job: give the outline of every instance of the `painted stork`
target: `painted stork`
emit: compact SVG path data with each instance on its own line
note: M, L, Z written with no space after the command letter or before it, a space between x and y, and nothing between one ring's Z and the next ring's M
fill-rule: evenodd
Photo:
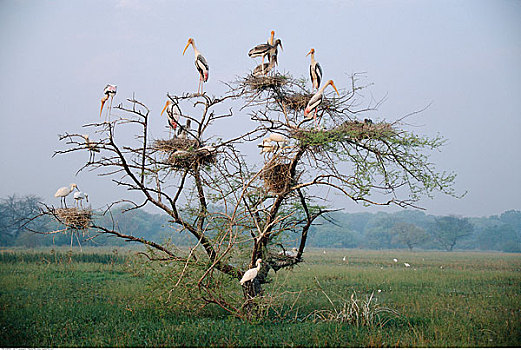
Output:
M110 96L111 102L110 100L109 110L111 109L113 97L116 95L117 91L117 85L107 84L105 88L103 93L104 95L102 99L101 99L100 118L102 113L103 107L105 103L109 98Z
M61 197L61 201L62 200L65 207L66 209L67 207L66 206L65 197L69 195L75 188L79 190L79 189L76 184L73 183L69 185L71 186L65 186L58 189L55 194L54 197L59 198L57 197Z
M317 110L318 106L322 103L324 94L324 91L327 86L330 85L334 88L339 96L339 92L334 84L333 80L329 80L316 94L312 96L307 105L304 112L304 116L307 118L313 109L314 111L313 117L315 121L316 124L316 118Z
M161 113L161 116L165 110L167 111L168 123L170 130L174 130L174 135L176 135L175 131L178 125L178 122L182 114L180 109L177 103L173 103L171 100L167 100L167 101Z
M188 119L186 121L186 126L184 126L180 125L180 128L178 132L178 137L184 139L186 139L187 138L191 128L191 121L192 120Z
M261 267L262 260L260 259L259 258L256 262L256 267L251 269L247 270L240 281L240 285L244 285L245 282L252 281L257 275Z
M314 55L315 51L313 47L308 53L306 56L311 55L310 71L310 75L312 83L313 88L317 90L319 89L322 78L322 69L319 63L315 60Z
M267 56L269 61L273 61L275 65L278 64L277 60L278 48L279 44L283 51L283 47L280 39L273 41L274 37L274 31L272 31L271 36L268 42L264 44L260 44L249 50L248 55L253 58L258 57L262 57L262 61L261 66L262 67L264 63L264 57Z
M252 75L256 77L260 77L265 75L269 73L273 68L275 64L275 62L272 58L269 63L262 63L256 67L253 71Z
M203 82L207 82L209 75L209 66L205 58L199 51L196 47L195 42L193 38L189 38L187 43L184 49L183 56L190 44L191 44L193 48L195 57L195 65L199 73L200 77L198 89L198 94L203 94Z
M271 35L270 38L266 44L260 44L249 50L248 55L253 58L258 57L262 57L262 63L264 63L264 57L268 55L270 49L273 45L274 41L274 31L271 31Z

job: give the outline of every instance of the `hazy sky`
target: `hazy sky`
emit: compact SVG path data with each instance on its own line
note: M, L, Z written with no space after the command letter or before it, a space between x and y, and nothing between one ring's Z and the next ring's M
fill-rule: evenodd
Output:
M440 170L450 170L458 173L457 190L469 192L463 200L440 195L420 203L430 214L477 216L497 214L510 209L521 209L521 1L215 1L143 1L131 0L109 1L2 1L0 5L0 144L2 176L0 198L13 193L39 195L49 204L60 203L53 196L57 188L74 182L90 195L96 208L122 195L108 180L86 171L75 177L75 171L89 158L87 153L50 158L54 150L66 146L58 141L58 134L66 131L83 133L81 125L99 120L99 103L105 83L118 84L117 103L134 94L151 108L154 116L152 134L156 137L166 136L164 116L159 116L167 94L196 91L198 79L191 50L183 57L182 52L188 38L192 36L210 64L210 79L204 88L208 93L217 95L225 90L223 82L245 74L259 63L246 55L250 48L266 40L273 29L285 48L279 55L279 70L308 78L309 57L304 56L314 46L326 79L333 79L339 88L347 87L349 74L365 71L365 83L373 83L364 97L378 99L388 96L375 117L393 120L431 104L427 110L409 121L417 133L431 135L439 133L448 139L447 145L432 158ZM333 196L335 206L352 212L381 210L369 209ZM234 118L248 119L247 115L238 113Z

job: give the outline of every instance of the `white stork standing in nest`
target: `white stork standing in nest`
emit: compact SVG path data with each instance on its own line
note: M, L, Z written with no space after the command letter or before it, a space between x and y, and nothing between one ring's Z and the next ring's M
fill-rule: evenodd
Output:
M339 92L334 84L333 80L329 80L316 94L312 96L307 105L304 112L304 116L307 118L313 109L314 111L313 117L315 121L316 124L317 107L322 103L324 95L324 91L327 86L330 85L334 88L339 96Z
M106 101L110 98L109 113L109 118L112 105L113 97L116 95L117 91L117 86L112 84L107 84L104 90L104 95L102 99L101 99L100 118L102 113L103 107Z
M182 114L182 113L177 103L172 102L171 100L167 100L167 101L161 113L161 115L163 114L166 109L167 113L169 129L169 136L172 130L175 137L176 133L176 129L178 125L178 122Z
M88 203L88 194L84 192L76 191L78 192L74 192L73 197L76 202L77 202L77 206L83 208L83 202L84 198Z
M314 55L315 51L313 47L311 49L306 56L311 55L310 71L310 75L312 83L313 88L317 90L319 89L322 78L322 69L319 63L315 60Z
M203 82L207 82L209 75L209 66L205 58L199 51L196 46L193 38L189 38L187 44L184 49L183 56L189 45L192 45L194 51L195 59L195 65L198 71L200 76L198 90L198 94L203 94Z
M65 186L58 189L55 194L54 197L59 198L57 197L61 197L61 200L66 208L67 208L66 204L65 197L69 195L75 188L79 190L79 189L75 183L73 183L69 185L71 186Z

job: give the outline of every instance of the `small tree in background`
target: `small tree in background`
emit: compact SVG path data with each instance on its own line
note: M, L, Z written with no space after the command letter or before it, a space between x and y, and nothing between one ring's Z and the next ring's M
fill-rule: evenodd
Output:
M448 251L452 251L456 245L457 241L472 234L474 230L473 225L469 222L467 218L459 218L455 216L446 216L439 218L435 218L435 223L433 226L431 233L433 237L442 247Z
M98 232L145 244L150 250L145 255L152 261L171 261L167 279L172 290L207 304L211 303L242 317L249 317L263 294L263 285L269 282L268 272L292 267L303 260L309 229L316 219L333 210L324 206L324 199L316 194L332 190L365 205L396 205L410 208L423 194L430 195L437 191L453 195L452 185L456 175L437 172L427 156L432 150L437 150L445 143L441 137L423 137L405 129L400 121L374 123L363 116L374 108L359 108L358 96L364 87L358 86L358 76L353 76L349 87L341 91L338 97L326 96L319 107L316 120L303 117L303 111L312 95L304 80L296 80L288 75L277 74L264 77L247 76L229 84L229 92L219 97L202 94L168 95L168 99L183 111L180 121L181 137L150 140L148 129L152 121L149 108L135 97L117 105L109 121L85 124L93 137L87 140L81 133L67 133L61 137L68 147L55 153L62 154L90 151L93 155L80 170L90 169L110 179L116 184L143 195L139 204L124 198L118 202L130 203L127 212L151 204L172 218L172 236L182 232L193 236L195 244L188 248L179 247L167 242L154 242L122 230L115 224L105 226L94 220L91 227ZM237 129L232 137L224 139L211 134L218 123L235 127L234 118L244 118L249 115L255 126L246 130ZM260 143L266 153L262 164L252 163L245 155L243 143ZM242 286L238 283L247 269L254 267L257 259L263 259L256 278ZM132 140L116 137L129 131L136 136ZM289 233L299 238L291 243L286 239ZM233 104L241 106L239 116L233 111Z
M426 241L429 237L429 236L424 229L412 224L404 222L396 222L391 229L391 234L393 237L393 242L406 245L411 252L415 245L416 246Z

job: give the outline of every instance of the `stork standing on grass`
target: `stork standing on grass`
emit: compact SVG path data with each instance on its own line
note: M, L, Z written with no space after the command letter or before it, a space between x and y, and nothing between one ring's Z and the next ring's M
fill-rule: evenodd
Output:
M75 188L79 190L79 189L76 184L73 183L69 185L71 186L65 186L58 189L55 194L54 197L59 198L57 197L61 197L61 201L63 202L65 208L67 208L66 204L65 197L69 195Z
M110 115L110 114L113 98L116 95L117 91L117 86L112 84L107 84L104 90L104 96L101 100L100 116L100 118L102 113L103 107L106 101L110 98L109 113L109 117Z
M310 71L310 75L312 83L313 88L317 90L319 89L322 78L322 69L319 63L315 60L314 55L315 51L313 47L311 49L306 56L311 55Z
M304 115L307 119L312 110L314 110L313 118L314 118L316 124L317 107L322 103L324 95L324 91L327 86L330 85L334 88L339 96L339 92L334 84L333 80L329 80L316 94L312 96L307 105L304 112Z
M193 38L189 38L187 44L184 49L183 56L189 45L192 45L194 51L195 59L195 65L198 71L200 76L198 90L198 94L203 94L203 82L207 82L209 75L209 66L205 58L199 51L196 47L195 42Z
M178 125L178 122L182 114L180 109L177 103L173 103L171 100L167 100L167 101L161 113L161 116L165 110L167 111L169 130L169 136L170 134L170 130L173 130L174 136L177 135L175 131Z
M240 281L240 285L244 285L245 282L252 281L257 275L261 267L262 260L260 259L259 258L256 262L256 267L251 269L247 270Z

